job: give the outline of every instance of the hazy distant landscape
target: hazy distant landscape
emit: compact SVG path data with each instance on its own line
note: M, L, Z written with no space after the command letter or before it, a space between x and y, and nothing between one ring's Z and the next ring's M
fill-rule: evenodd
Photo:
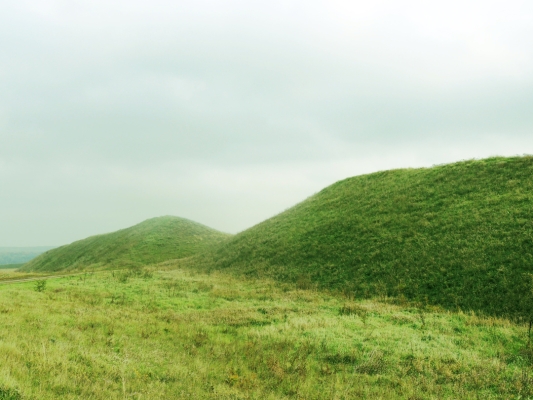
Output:
M19 264L21 265L27 262L41 254L54 247L43 246L38 247L0 247L0 268L6 265L11 264Z

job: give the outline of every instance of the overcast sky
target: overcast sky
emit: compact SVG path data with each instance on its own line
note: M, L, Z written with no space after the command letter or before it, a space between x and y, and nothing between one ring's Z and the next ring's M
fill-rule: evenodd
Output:
M91 235L120 229L158 215L178 215L233 234L278 213L340 179L383 169L428 166L465 159L533 153L533 1L425 1L337 1L119 0L64 1L2 0L0 4L0 246L62 245Z

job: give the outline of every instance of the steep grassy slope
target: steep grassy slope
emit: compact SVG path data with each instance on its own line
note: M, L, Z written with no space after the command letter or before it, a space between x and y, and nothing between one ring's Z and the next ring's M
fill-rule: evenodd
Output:
M515 157L470 161L424 169L391 170L347 179L336 183L285 212L237 235L197 264L209 269L228 269L248 275L267 275L280 280L299 281L304 285L313 283L321 287L341 289L358 297L381 295L405 297L456 308L477 309L496 314L512 315L529 313L532 308L533 236L533 157Z
M106 266L113 267L136 266L164 261L170 259L186 257L192 255L226 239L229 235L188 220L176 217L168 216L150 219L132 227L115 232L91 237L49 251L36 258L23 266L22 271L49 271L70 270L80 268Z

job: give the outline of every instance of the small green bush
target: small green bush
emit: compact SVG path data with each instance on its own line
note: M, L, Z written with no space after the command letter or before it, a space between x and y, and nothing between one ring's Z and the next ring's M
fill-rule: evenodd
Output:
M37 280L35 283L35 290L38 292L43 292L46 288L46 280ZM0 398L1 400L1 396Z

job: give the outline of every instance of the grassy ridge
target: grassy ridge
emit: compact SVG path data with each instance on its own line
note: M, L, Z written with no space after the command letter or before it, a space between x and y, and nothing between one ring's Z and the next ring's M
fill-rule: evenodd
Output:
M170 216L150 219L132 227L115 232L91 237L49 251L32 260L24 265L20 270L27 271L53 271L77 269L91 267L133 267L179 258L190 256L226 239L229 235L215 230L189 220Z
M0 287L0 398L24 400L69 399L339 399L526 399L533 395L532 352L527 346L527 330L504 319L484 318L468 313L451 313L436 309L419 310L408 305L399 306L377 300L349 301L343 297L310 290L298 290L294 286L266 280L243 280L219 273L204 275L182 270L145 268L118 272L104 271L79 276L48 280L44 291L35 291L35 282Z
M533 157L515 157L469 161L423 169L405 169L380 172L339 181L294 207L235 236L229 241L198 261L197 266L210 270L225 269L251 276L267 276L284 281L300 281L303 285L314 284L324 288L338 288L357 297L370 297L376 295L396 296L426 301L448 307L480 310L499 315L526 315L531 309L533 258Z

